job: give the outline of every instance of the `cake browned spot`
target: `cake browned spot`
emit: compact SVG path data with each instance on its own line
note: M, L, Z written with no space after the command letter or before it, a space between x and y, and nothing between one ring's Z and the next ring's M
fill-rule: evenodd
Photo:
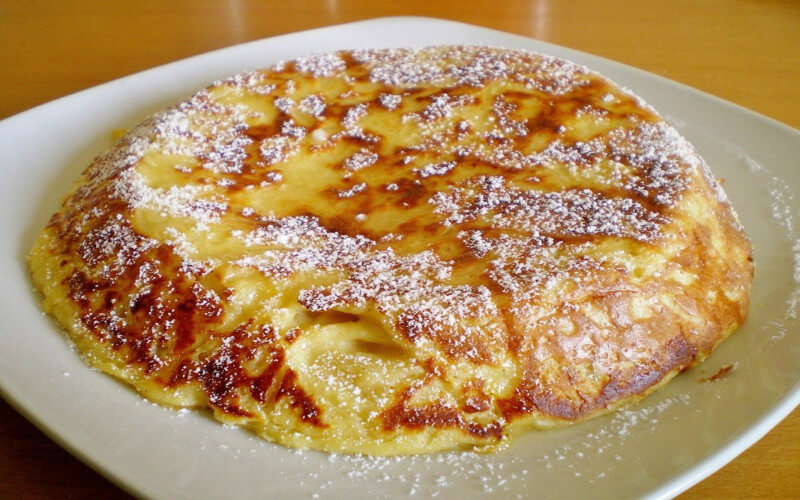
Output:
M34 281L44 296L44 308L58 319L90 364L125 381L153 400L176 407L210 407L220 421L245 426L265 437L293 447L379 454L416 453L459 447L491 449L524 428L547 428L581 420L640 399L706 356L745 319L753 269L750 244L722 190L692 146L640 99L582 66L530 52L472 46L339 52L314 55L219 81L135 128L100 156L82 174L35 243L29 258Z

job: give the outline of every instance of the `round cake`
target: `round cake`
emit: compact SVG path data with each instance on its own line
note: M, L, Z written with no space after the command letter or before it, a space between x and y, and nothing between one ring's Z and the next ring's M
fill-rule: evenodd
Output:
M136 127L95 160L78 179L33 246L28 260L45 309L58 320L89 364L128 383L150 399L174 407L209 407L220 421L249 428L264 437L297 448L389 455L462 448L491 450L522 430L551 428L591 417L640 399L706 357L746 316L753 269L750 243L721 188L693 147L641 99L582 66L532 52L475 46L347 51L313 55L219 81Z

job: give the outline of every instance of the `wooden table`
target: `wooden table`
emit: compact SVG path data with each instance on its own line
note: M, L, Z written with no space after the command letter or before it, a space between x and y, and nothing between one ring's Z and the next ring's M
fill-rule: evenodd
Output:
M520 34L610 58L681 82L739 104L800 129L800 3L775 1L693 0L663 2L617 0L609 2L590 0L559 2L544 0L462 0L458 2L411 0L384 3L379 0L330 0L322 1L262 0L122 2L4 0L0 5L0 119L90 86L185 57L245 41L316 27L390 15L416 15L452 19ZM0 399L0 497L119 497L123 492L59 448ZM684 494L683 498L800 497L800 409L796 410L769 434L727 466Z

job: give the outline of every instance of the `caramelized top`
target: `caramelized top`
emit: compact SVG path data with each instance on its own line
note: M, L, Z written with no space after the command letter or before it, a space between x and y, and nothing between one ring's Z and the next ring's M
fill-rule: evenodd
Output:
M750 272L749 245L721 191L692 147L644 103L591 71L571 63L528 52L475 47L348 51L315 55L219 81L135 129L94 162L51 223L72 301L80 306L80 323L142 370L143 377L169 388L200 382L212 408L244 418L262 418L258 405L273 405L284 399L302 421L322 429L339 425L314 380L329 377L316 337L325 337L332 351L347 336L347 352L367 357L369 367L351 368L381 381L389 399L353 402L362 420L378 412L382 432L423 427L456 428L478 438L497 439L508 422L521 415L574 419L648 388L673 369L687 366L743 317ZM366 392L351 372L339 378Z

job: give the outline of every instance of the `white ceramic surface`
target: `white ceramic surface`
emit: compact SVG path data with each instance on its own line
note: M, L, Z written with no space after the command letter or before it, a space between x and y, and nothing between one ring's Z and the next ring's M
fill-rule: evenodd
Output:
M603 59L526 38L462 24L423 18L386 18L287 35L219 50L140 73L51 102L0 122L0 213L5 214L0 239L0 298L0 390L5 398L62 445L133 493L150 497L325 498L377 498L404 495L470 498L484 495L538 497L670 497L704 478L761 437L800 402L800 322L791 312L800 312L800 199L800 132L680 84ZM110 130L132 126L151 113L222 77L308 53L344 48L446 44L479 43L530 49L583 63L643 96L690 139L720 177L754 243L757 270L749 321L702 365L678 377L662 391L626 411L558 431L531 434L521 438L506 452L484 456L456 453L386 460L291 451L258 439L244 431L222 427L202 412L178 412L151 404L115 380L87 368L64 341L56 325L40 312L24 262L26 251L72 181L97 153L110 144ZM734 362L737 368L716 383L699 381Z

